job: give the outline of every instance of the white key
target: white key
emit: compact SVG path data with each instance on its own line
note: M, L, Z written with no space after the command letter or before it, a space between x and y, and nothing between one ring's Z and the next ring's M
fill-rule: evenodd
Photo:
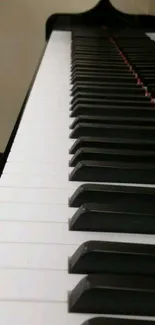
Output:
M82 314L68 313L68 307L67 303L54 302L50 303L40 302L27 302L25 303L17 301L6 301L4 302L0 302L0 307L1 311L0 316L0 323L4 325L22 325L52 325L50 324L59 325L81 325L85 321L92 318L104 315L92 314ZM115 318L145 319L147 317L129 317L117 315L106 315L107 318L111 316ZM153 316L146 319L151 320L155 320Z
M62 160L58 161L59 160L48 163L26 163L18 163L8 162L3 173L4 175L7 174L11 176L15 174L16 175L21 174L21 178L24 177L31 175L46 176L46 175L50 176L54 175L58 178L62 177L62 183L64 179L68 179L68 175L72 170L74 168L69 168L68 165L67 160L65 161ZM69 163L69 154L68 157L68 161ZM2 184L1 181L0 184Z
M68 198L72 195L73 191L74 190L54 188L50 189L42 188L38 189L34 188L28 188L0 187L0 202L13 202L34 203L49 203L67 205L68 203L67 197Z
M69 126L73 120L69 115L70 87L69 81L70 73L70 53L71 37L70 32L53 32L24 112L23 116L0 181L0 308L0 324L5 325L81 325L86 319L99 315L72 314L68 312L67 297L68 291L72 289L84 275L68 275L68 259L75 251L79 245L86 241L95 240L116 241L155 244L155 239L153 235L84 232L68 231L68 221L78 209L68 207L68 199L80 183L68 182L68 175L72 169L68 167L69 155L69 149L76 140L69 138Z
M66 271L60 270L26 270L0 269L0 288L1 286L0 295L0 300L9 300L18 301L16 300L25 301L45 301L49 302L54 301L67 302L67 297L68 291L72 290L72 288L85 276L81 275L76 275L70 274Z
M77 210L77 208L68 208L68 206L64 205L58 205L50 203L50 204L31 203L31 204L26 203L12 202L0 202L0 222L3 221L12 221L23 222L23 221L48 223L53 222L67 222L69 217L70 219Z
M78 245L50 244L40 244L18 243L0 243L0 269L9 269L7 268L16 269L49 270L68 270L68 258L72 256L78 247Z
M68 222L61 223L55 222L51 223L37 222L8 222L2 221L0 224L0 243L5 243L3 242L9 243L13 242L14 243L29 243L52 244L79 245L86 241L93 240L106 241L127 242L153 244L155 244L155 235L150 235L115 233L93 232L68 231Z
M36 168L40 167L44 167L42 173L40 173L40 175L38 170L34 170L34 174L24 172L24 176L21 174L12 173L6 174L4 173L1 178L1 183L0 187L5 187L26 188L36 188L38 189L45 188L56 189L54 188L61 189L72 189L71 195L80 185L84 184L84 182L69 182L68 179L70 172L69 168L65 170L65 167L64 169L60 168L60 172L58 174L58 170L57 172L52 174L48 173L49 169L44 165L45 166L41 165ZM68 199L66 196L66 200L68 201Z
M22 143L20 146L15 144L15 141L13 145L10 153L7 160L11 162L27 162L31 159L34 163L39 161L40 162L51 162L62 161L61 163L68 161L68 153L69 149L73 144L76 141L73 139L68 139L67 144L61 143L61 147L57 145L57 142L53 142L51 150L49 150L49 147L47 142L46 141L42 147L37 141L37 144L32 146L32 142L31 144L31 148L27 146L23 148Z
M34 145L34 150L32 150L31 155L31 159L34 163L39 161L41 163L56 163L58 160L61 165L65 164L66 166L66 162L68 158L68 151L66 151L64 147L61 151L59 147L55 147L55 156L52 151L49 151L49 149L48 145L45 144L44 147L40 147L39 144L37 149ZM16 149L14 146L13 151L10 152L10 153L7 160L9 162L24 162L29 160L30 158L30 153L28 148L26 147L24 150L22 146L20 146L20 148L16 146ZM5 168L4 171L5 173Z

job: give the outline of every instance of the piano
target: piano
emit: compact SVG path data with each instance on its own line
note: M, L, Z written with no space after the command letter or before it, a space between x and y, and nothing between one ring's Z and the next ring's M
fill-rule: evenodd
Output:
M23 106L4 155L0 182L0 324L6 325L150 325L155 323L155 153L155 50L153 18L126 15L119 12L112 7L109 2L101 1L95 8L83 14L73 15L56 15L49 18L46 25L47 46L30 90Z

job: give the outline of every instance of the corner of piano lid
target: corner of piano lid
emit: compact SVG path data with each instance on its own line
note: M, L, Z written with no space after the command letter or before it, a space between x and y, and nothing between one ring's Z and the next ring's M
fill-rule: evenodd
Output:
M88 10L83 11L81 8L81 11L79 5L78 7L78 11L77 13L74 9L74 13L61 13L53 14L49 16L46 22L46 27L45 25L46 31L46 41L48 40L50 36L53 29L61 29L65 30L67 29L71 29L72 25L76 19L79 20L79 24L83 17L84 19L85 17L85 22L87 23L87 16L86 18L85 15L88 16L93 14L94 10L96 11L100 10L97 8L100 7L100 3L104 1L102 0L93 0L89 6ZM68 8L68 11L70 11L70 8ZM67 10L66 6L65 9L66 10ZM75 0L71 0L73 1ZM109 0L105 0L107 1ZM80 9L80 13L79 11Z
M114 1L108 0L100 0L96 5L96 0L95 0L95 6L87 11L81 13L65 14L53 14L47 19L45 28L46 30L46 42L49 38L53 29L60 30L70 30L74 27L82 26L89 27L105 26L111 28L117 28L117 30L124 28L134 28L142 30L146 32L155 32L155 16L138 14L130 14L122 12L117 9L113 6Z
M75 13L63 13L53 14L49 16L46 22L46 40L47 42L51 34L52 30L71 30L74 26L78 27L79 26L100 26L107 23L107 14L108 16L108 21L113 22L113 15L114 17L117 11L115 8L114 8L109 0L94 0L94 6L89 9L86 11L78 13L74 12ZM108 22L107 25L109 25ZM117 24L114 25L117 26Z

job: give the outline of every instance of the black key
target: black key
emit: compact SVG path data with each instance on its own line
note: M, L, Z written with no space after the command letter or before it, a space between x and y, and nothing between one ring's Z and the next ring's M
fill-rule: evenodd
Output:
M76 151L76 152L72 158L69 163L70 166L73 167L80 162L84 160L99 161L103 161L103 162L107 161L111 161L132 162L137 162L142 163L140 162L147 163L155 163L155 151L150 151L152 152L146 151L124 150L109 149L89 148L81 148Z
M76 55L82 55L83 57L87 57L88 55L93 57L94 55L96 58L96 55L101 57L105 57L107 56L107 52L106 54L105 49L101 48L91 48L87 46L79 46L73 45L72 50L71 48L72 58L76 57ZM113 58L119 57L118 56L118 55L114 49L113 51L111 47L111 50L108 55L108 57Z
M149 76L145 76L145 81L147 85L147 83L151 83L155 82L155 75L154 75L150 77Z
M78 73L87 74L94 74L95 72L100 75L109 73L110 74L116 74L114 73L118 74L122 73L124 74L128 72L124 69L125 68L119 67L115 68L115 71L111 66L110 64L110 67L90 67L92 68L88 67L82 66L84 67L78 67L77 65L72 69L71 76L72 76Z
M75 126L79 123L97 123L121 125L125 125L148 126L155 126L155 118L129 117L105 116L99 115L101 116L85 115L81 115L77 117L76 117L70 126L70 129L74 129Z
M97 55L95 54L103 56L107 55L104 48L98 47L92 47L81 45L83 46L74 46L76 45L72 46L71 53L72 53L72 57L76 54L89 55L87 54L92 55ZM115 58L117 54L116 53L114 49L113 51L111 47L111 51L109 52L108 57L113 58Z
M117 52L115 48L110 45L109 47L107 43L107 46L99 46L97 43L96 46L91 46L87 44L81 43L78 44L72 43L71 51L72 55L72 58L74 58L74 53L78 51L83 55L84 51L86 55L87 56L91 56L93 54L98 54L98 52L101 52L103 56L103 57L108 58L108 56L112 57L113 56L119 60L121 61ZM136 54L134 53L130 52L132 53L130 54Z
M128 319L111 318L101 317L95 317L93 318L88 320L83 323L82 325L154 325L151 323L155 323L146 320Z
M97 93L101 92L104 93L109 94L113 93L122 94L122 90L125 94L139 95L141 95L140 94L144 96L144 91L142 88L136 87L135 88L131 87L124 86L119 87L118 85L115 86L111 85L107 86L93 85L95 86L88 84L75 84L72 88L72 93L73 97L77 92L84 92L82 91L89 93Z
M137 62L136 67L137 65L137 68L141 70L142 72L146 72L149 71L149 72L153 71L151 72L155 71L155 60L153 64L152 59L151 57L151 60L152 64L148 63L150 64L148 64L144 62L144 63L140 61L140 63Z
M102 69L99 71L106 71L111 69L114 73L117 72L122 72L127 74L130 73L130 74L133 73L131 69L130 71L129 69L125 64L123 61L117 60L113 57L106 58L100 57L103 59L97 60L84 60L80 59L72 60L71 72L75 71L77 69L81 69L84 71L88 71L95 72L97 68L97 70Z
M132 117L139 117L139 116L148 118L155 117L155 110L152 104L150 107L142 107L134 105L130 106L125 106L115 105L116 100L115 102L114 100L113 103L102 104L95 104L97 103L91 104L86 103L84 104L79 104L75 105L74 109L72 109L71 113L71 117L76 117L80 115L96 115L107 116Z
M111 242L95 241L88 241L79 246L78 248L69 260L69 273L90 274L100 274L104 273L111 274L136 274L142 275L155 276L155 245L149 245L143 244Z
M133 89L135 92L138 89L144 91L141 87L142 86L136 83L137 82L133 83L129 82L130 83L125 83L125 84L121 81L117 80L116 82L99 81L83 81L82 83L77 81L78 82L75 82L72 88L73 89L77 86L83 86L100 87L106 87L110 88L114 87L115 88L119 88L122 92L122 90L125 91L127 89Z
M81 46L85 45L83 46L96 47L94 48L98 47L102 47L106 50L105 51L112 48L113 51L114 47L113 46L111 42L110 44L110 40L100 39L99 40L95 39L87 39L79 38L79 39L77 38L72 45L73 46Z
M76 93L72 99L71 102L72 105L74 105L74 102L79 99L80 100L84 99L88 99L92 98L93 100L96 99L101 99L106 100L110 98L111 99L115 101L115 100L119 101L118 100L122 101L123 100L133 101L133 99L136 105L138 101L139 102L143 101L145 102L149 102L149 106L150 104L150 98L146 96L143 95L145 94L126 94L116 93L116 90L113 94L112 90L111 93L106 93L103 89L99 92L89 92L85 91L77 92Z
M89 81L94 82L116 82L120 83L121 82L127 83L129 84L130 83L135 85L136 84L136 80L134 79L132 75L126 76L127 77L123 76L118 78L117 76L112 76L96 75L98 76L92 75L78 74L72 78L72 83L79 82Z
M141 59L145 60L146 63L150 63L151 65L151 61L150 58L153 58L153 62L154 60L154 54L155 52L153 48L152 49L148 47L144 46L146 47L138 47L140 48L135 51L135 49L127 47L125 47L121 46L123 52L127 57L131 57L131 58L136 60ZM148 59L149 56L149 61Z
M124 183L149 184L155 184L155 165L153 164L134 163L130 163L114 161L108 161L104 162L98 161L80 161L74 168L71 173L69 177L70 181L77 181L100 182Z
M80 75L80 78L82 75L82 81L84 80L89 81L89 80L102 81L106 80L115 81L117 77L117 81L119 79L125 79L125 81L131 80L132 81L133 79L135 83L135 79L134 79L132 74L120 73L122 72L114 73L115 72L110 73L107 71L103 73L101 71L93 72L95 73L83 71L81 73L79 69L79 72L72 73L71 75L71 79L72 83L75 83L76 79L77 81Z
M119 69L115 71L114 71L110 69L108 71L108 69L103 71L99 69L101 67L97 67L99 68L95 70L97 71L91 71L91 69L89 68L86 70L83 69L83 68L75 66L75 67L71 73L71 77L72 79L78 75L82 74L80 75L90 76L95 78L96 76L103 77L114 77L112 76L120 78L125 77L133 78L133 73L131 72L128 73L120 70Z
M110 47L112 51L116 51L116 50L109 41L109 39L104 37L99 39L98 37L90 39L90 40L86 38L80 37L77 38L72 40L72 48L87 48L92 50L93 48L95 51L96 47L97 49L100 48L102 49L103 47L103 51L107 51L105 50ZM101 47L100 45L105 45ZM91 45L90 43L91 41Z
M78 40L85 40L83 41L87 40L88 43L91 42L93 43L93 41L96 42L94 41L99 42L101 42L105 44L109 44L110 42L108 35L105 34L103 30L102 33L102 38L101 35L101 27L100 29L100 33L99 31L95 33L97 34L95 35L96 34L92 34L93 36L91 37L90 35L87 37L82 34L83 35L79 35L75 37L73 37L73 43L75 43L76 45L77 41ZM92 28L89 29L92 30ZM90 32L92 33L92 31ZM93 29L94 31L94 28Z
M75 139L82 136L101 137L110 137L115 138L113 137L119 138L123 137L125 138L150 139L155 140L155 127L139 126L118 125L110 124L88 123L78 123L72 131L70 135L70 138L74 138Z
M151 66L149 70L147 67L146 69L142 68L139 69L139 75L142 76L140 75L145 76L151 76L152 77L155 73L155 68L152 68L151 70Z
M140 72L140 76L141 80L145 82L146 79L148 84L149 80L150 82L155 81L155 73L151 75L149 74L141 74Z
M140 212L149 214L155 213L155 206L154 202L155 192L155 188L146 187L126 186L110 185L88 184L84 184L80 186L74 193L69 200L69 207L79 207L86 203L104 204L111 206L111 210L123 211L134 212Z
M72 63L71 71L73 71L75 67L80 68L84 67L88 68L92 68L93 67L97 68L101 67L102 68L107 67L107 65L111 65L111 66L115 65L116 68L123 67L124 65L118 61L117 63L116 60L112 59L108 59L110 60L104 60L103 62L93 61L94 60L90 61L90 60L85 62L81 60L75 60L77 61ZM129 73L129 77L131 76Z
M148 91L152 92L151 93L151 95L153 91L154 93L155 89L155 84L149 83L148 83L147 87L148 85Z
M155 282L154 277L145 277L133 275L132 276L126 275L90 275L83 278L70 293L69 300L69 311L79 313L92 313L113 314L132 315L151 316L155 316Z
M151 54L150 48L144 48L140 47L135 50L135 48L132 48L128 46L129 47L123 47L125 48L121 47L123 48L123 52L128 54L129 57L131 53L132 54L137 55L135 54L142 56L140 57L145 57L147 53L148 55L148 56L152 54L153 56L154 50L155 49L152 49L152 53ZM146 53L141 54L142 52L143 51Z
M126 204L126 206L119 204L115 203L113 199L112 203L104 204L86 203L80 206L80 207L69 221L69 226L70 230L75 231L86 231L122 233L134 233L155 234L155 221L154 212L143 210L144 208L141 209L140 201L136 208L135 205Z
M93 72L95 69L95 68L99 69L99 64L100 62L101 64L101 70L107 70L112 69L114 72L120 69L120 71L123 71L127 73L132 72L132 71L123 61L119 60L117 60L115 56L110 56L108 53L107 57L105 57L101 54L99 54L98 57L100 58L99 62L96 60L96 56L94 54L94 59L88 61L85 55L83 59L72 59L72 63L71 70L72 71L77 68L82 68L83 70L87 70L89 67ZM83 63L84 61L85 63L85 64ZM76 58L75 54L74 55ZM109 64L110 61L110 66Z
M153 106L150 102L151 101L146 101L140 100L135 102L135 101L131 99L132 100L127 100L123 98L122 99L122 100L110 98L105 99L87 98L77 98L72 105L72 110L74 110L78 104L80 106L87 104L94 105L94 111L96 108L95 106L99 104L100 105L107 106L107 107L111 105L119 106L126 106L124 107L131 106L135 106L133 107L139 106L140 108L144 107L145 109L150 108L154 109L155 110Z
M111 57L110 55L109 57L109 52L112 52L110 51L108 52L104 54L106 55L101 55L95 54L91 55L89 54L85 55L81 54L75 54L75 52L72 58L72 64L77 62L77 63L81 61L85 63L85 62L89 63L87 62L102 62L102 63L111 61L115 61L117 63L119 62L123 67L124 65L123 59L122 61L118 55L116 55Z
M134 41L130 40L130 41L126 39L127 40L117 39L117 44L121 45L125 50L127 48L132 49L136 52L139 49L143 49L144 46L144 51L139 53L143 54L145 51L150 50L155 48L151 41L149 41L149 39L138 40L138 39Z
M78 149L85 147L89 148L93 148L114 149L133 150L152 151L154 151L155 143L155 141L151 140L130 139L112 138L86 137L81 137L75 141L70 150L70 154L75 154Z
M146 54L146 58L142 57L138 55L137 54L135 58L135 54L134 56L130 55L127 54L128 57L130 62L132 62L132 66L136 68L138 70L139 68L150 67L150 70L152 65L154 67L155 65L154 52L151 56L149 53L150 57L151 63L148 63L147 60L148 54Z

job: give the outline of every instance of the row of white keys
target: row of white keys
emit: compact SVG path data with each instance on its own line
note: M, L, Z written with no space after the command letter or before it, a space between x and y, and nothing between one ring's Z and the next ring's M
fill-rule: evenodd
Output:
M35 83L9 157L16 157L12 163L8 158L0 183L0 208L1 224L0 231L2 235L0 243L0 283L1 287L0 300L0 307L4 310L0 314L0 323L9 325L28 324L42 324L47 325L52 323L59 324L59 316L60 308L55 307L56 300L63 305L63 325L68 324L67 315L67 292L73 288L81 276L72 276L70 279L67 270L68 258L78 246L65 244L64 230L63 226L65 225L65 237L68 233L67 221L74 209L68 209L68 156L69 143L67 144L69 125L68 113L69 109L69 73L70 33L53 33ZM55 224L62 226L58 238L54 228ZM22 156L22 165L17 163ZM57 242L63 239L64 242L58 245ZM61 62L63 57L66 62ZM58 314L54 313L57 308ZM65 183L64 189L61 186Z
M6 302L0 302L0 308L1 312L0 317L3 321L2 324L5 325L45 325L52 325L50 324L59 325L81 325L85 321L91 318L100 316L97 314L74 314L68 313L68 308L67 304L63 303L53 302L54 303L46 302L33 302L35 303L28 302L24 303L15 301L11 302L4 303ZM124 318L126 317L117 315L116 317ZM106 315L106 317L110 317L110 315ZM136 317L134 317L128 317L132 319ZM12 322L9 320L12 319Z
M52 325L79 325L85 320L96 315L68 314L67 297L68 291L72 290L83 276L68 274L68 259L74 252L79 245L88 240L104 240L155 243L154 236L149 236L83 232L72 232L68 230L68 220L74 213L76 209L68 207L68 198L80 183L69 183L68 178L69 169L68 165L69 157L68 150L72 142L68 138L70 121L69 116L69 80L70 58L70 46L71 38L69 33L54 32L49 43L45 56L40 69L15 140L0 182L0 214L1 218L0 229L0 306L1 310L0 317L0 324L7 325Z
M61 62L61 70L59 58L65 57L65 50L69 55L70 41L70 33L53 33L51 41L46 52L46 58L43 62L40 69L10 154L0 182L0 214L1 218L0 237L0 283L1 287L0 296L0 323L4 325L36 325L47 325L52 323L66 325L80 325L82 321L88 319L89 315L82 315L68 314L67 307L67 295L74 287L82 277L81 275L68 275L68 259L85 239L84 234L78 233L76 244L76 234L72 232L72 239L67 235L71 234L68 230L68 220L76 210L68 207L68 199L77 185L69 187L68 176L69 170L68 166L69 156L68 151L70 144L68 139L69 127L68 109L69 105L68 94L64 89L69 81L69 58L65 58L67 66L65 71L65 62ZM58 59L54 64L56 69L52 71L51 79L47 83L49 72L44 76L45 71L50 65L54 52ZM54 82L53 78L58 78L58 85ZM54 100L54 107L50 105ZM64 74L64 82L61 79ZM60 82L64 83L63 88ZM62 57L58 51L62 52ZM40 95L38 86L40 86Z

